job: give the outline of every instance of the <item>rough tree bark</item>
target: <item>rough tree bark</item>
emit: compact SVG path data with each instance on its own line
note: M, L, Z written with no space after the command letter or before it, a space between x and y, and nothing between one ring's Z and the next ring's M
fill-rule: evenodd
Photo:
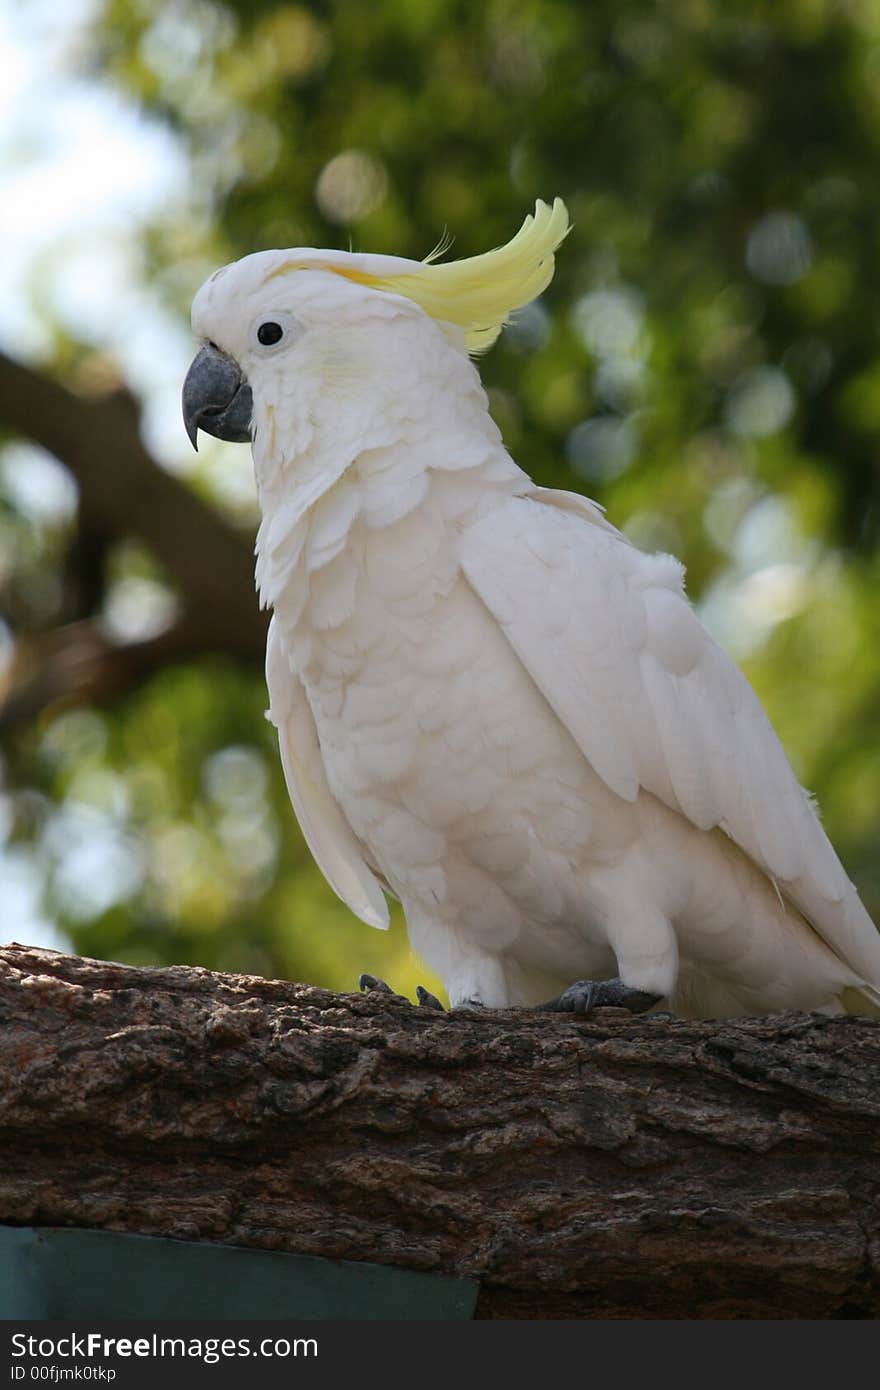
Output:
M61 1224L184 1237L438 1271L481 1280L478 1317L877 1317L880 1310L880 1023L797 1014L733 1022L691 1022L660 1016L636 1019L608 1010L588 1022L521 1011L438 1015L393 997L342 995L300 985L187 968L139 969L15 946L0 950L0 1221L15 1224Z

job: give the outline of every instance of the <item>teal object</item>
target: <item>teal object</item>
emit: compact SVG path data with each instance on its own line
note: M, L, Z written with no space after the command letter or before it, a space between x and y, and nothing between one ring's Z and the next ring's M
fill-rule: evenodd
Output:
M226 1245L92 1230L0 1226L0 1319L170 1318L229 1319L457 1320L473 1318L478 1290L477 1282L368 1263L341 1261Z

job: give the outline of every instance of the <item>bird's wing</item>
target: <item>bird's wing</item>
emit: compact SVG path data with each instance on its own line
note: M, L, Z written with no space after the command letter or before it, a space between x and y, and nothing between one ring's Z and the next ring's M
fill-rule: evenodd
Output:
M823 830L808 796L800 787L762 707L742 673L706 632L683 594L681 565L669 556L647 556L630 545L586 498L535 488L529 495L512 498L469 528L462 537L462 566L469 583L497 620L528 673L602 780L622 798L633 802L642 787L702 829L721 828L772 879L844 961L874 988L880 987L880 939Z
M281 759L290 798L305 839L316 862L333 890L361 920L374 927L387 930L389 923L388 906L378 880L365 862L361 846L328 786L315 721L303 686L297 674L290 669L286 654L272 620L267 641L266 674L270 700L269 718L278 730Z

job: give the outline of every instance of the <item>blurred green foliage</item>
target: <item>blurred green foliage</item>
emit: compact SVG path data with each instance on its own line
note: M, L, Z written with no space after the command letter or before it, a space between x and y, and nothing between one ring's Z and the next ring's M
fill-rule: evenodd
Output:
M513 454L541 483L588 491L642 547L672 549L687 562L690 592L713 629L743 662L805 783L818 794L831 836L876 917L880 918L880 574L877 560L880 408L880 181L880 7L872 0L499 0L330 0L309 4L105 0L91 35L94 67L180 131L191 154L192 200L151 227L146 248L151 287L180 313L212 266L265 246L322 245L424 256L447 229L460 256L506 241L537 198L565 197L574 223L545 300L522 313L481 367L493 408ZM416 978L398 916L388 939L354 922L311 866L286 803L260 674L212 662L168 670L107 714L76 710L27 730L9 754L18 784L32 789L20 804L16 833L40 858L49 887L48 909L86 953L140 961L189 961L352 987L359 969L373 969L410 988ZM104 903L87 850L91 824L118 853L113 901ZM50 547L37 559L51 572Z

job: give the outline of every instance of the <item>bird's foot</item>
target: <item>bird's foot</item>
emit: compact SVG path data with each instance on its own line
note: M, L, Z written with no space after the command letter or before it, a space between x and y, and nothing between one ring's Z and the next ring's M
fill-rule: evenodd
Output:
M385 981L377 977L364 973L359 978L359 988L361 992L375 992L392 995L398 994ZM423 987L419 985L416 989L418 1006L444 1012L443 1006L437 998Z
M362 973L359 978L358 985L360 992L375 992L387 994L395 994L396 992L382 979L367 973Z
M581 980L575 982L556 998L535 1007L537 1011L570 1012L585 1016L597 1008L608 1007L622 1008L634 1014L643 1012L659 1002L662 996L628 987L617 977L609 980L599 981Z
M419 984L416 988L416 994L419 1006L435 1010L436 1011L445 1012L444 1007L438 998Z

